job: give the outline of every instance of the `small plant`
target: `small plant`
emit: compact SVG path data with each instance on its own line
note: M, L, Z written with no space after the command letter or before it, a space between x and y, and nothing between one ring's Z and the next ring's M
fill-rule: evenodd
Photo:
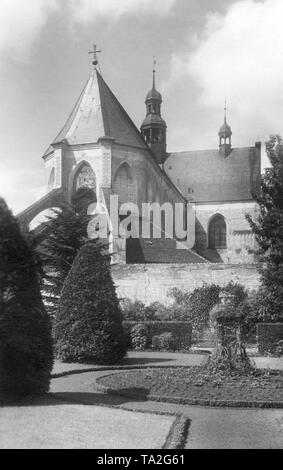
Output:
M172 333L168 332L153 337L152 340L152 349L158 351L176 351L176 341Z
M131 344L133 349L137 351L142 351L146 350L149 345L148 344L148 330L146 326L142 324L136 324L131 330Z

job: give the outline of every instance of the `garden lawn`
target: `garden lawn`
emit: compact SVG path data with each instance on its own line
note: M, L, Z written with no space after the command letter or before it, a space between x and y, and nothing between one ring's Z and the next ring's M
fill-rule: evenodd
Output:
M42 406L14 406L0 407L0 449L142 449L160 449L164 444L174 421L175 416L163 416L146 413L139 413L103 407L68 404L62 404L51 399Z
M256 371L254 374L247 377L243 376L223 376L219 374L212 375L207 373L203 367L194 367L192 368L178 368L131 371L114 374L97 379L97 384L118 392L119 390L123 394L142 396L146 397L153 396L187 400L226 401L257 402L282 402L283 407L283 375L279 373L270 373L266 371Z

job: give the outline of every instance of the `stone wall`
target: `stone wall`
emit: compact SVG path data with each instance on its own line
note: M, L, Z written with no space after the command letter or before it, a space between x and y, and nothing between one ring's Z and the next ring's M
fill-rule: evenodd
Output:
M259 276L256 265L235 265L213 264L150 264L146 265L112 265L112 271L113 279L117 288L117 293L120 298L127 298L140 300L147 305L157 301L167 305L172 301L167 295L168 291L174 287L191 291L205 283L210 284L214 283L219 285L224 286L231 281L238 282L242 284L249 289L256 289L259 285Z

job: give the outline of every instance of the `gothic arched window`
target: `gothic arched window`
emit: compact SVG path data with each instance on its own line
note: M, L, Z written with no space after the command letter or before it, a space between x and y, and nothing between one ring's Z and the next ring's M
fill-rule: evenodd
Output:
M221 215L216 215L212 220L210 223L209 228L209 248L212 249L223 249L227 248L227 226L224 217Z
M55 168L53 168L50 174L48 182L48 191L50 191L54 188L55 178Z
M90 166L88 165L83 165L78 172L75 178L75 191L76 191L81 188L87 188L91 189L96 193L97 186L96 181L96 177L94 172Z
M136 203L136 187L134 178L133 178L131 169L128 164L124 163L118 170L115 177L113 184L113 191L114 195L118 195L120 204L128 203Z

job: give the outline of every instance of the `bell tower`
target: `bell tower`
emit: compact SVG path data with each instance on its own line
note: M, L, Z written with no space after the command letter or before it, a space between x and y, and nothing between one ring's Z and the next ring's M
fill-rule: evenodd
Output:
M224 123L221 127L219 131L219 144L220 154L224 156L225 158L229 156L231 152L232 148L231 143L232 132L231 128L227 123L227 108L226 103L225 101L224 116Z
M161 114L162 95L156 90L156 81L155 77L156 73L155 67L156 65L156 61L154 62L153 77L153 85L151 91L147 94L145 103L146 105L146 117L141 127L141 131L144 138L147 143L152 150L155 156L156 160L158 164L162 165L166 159L166 131L167 127L166 122L162 119Z

